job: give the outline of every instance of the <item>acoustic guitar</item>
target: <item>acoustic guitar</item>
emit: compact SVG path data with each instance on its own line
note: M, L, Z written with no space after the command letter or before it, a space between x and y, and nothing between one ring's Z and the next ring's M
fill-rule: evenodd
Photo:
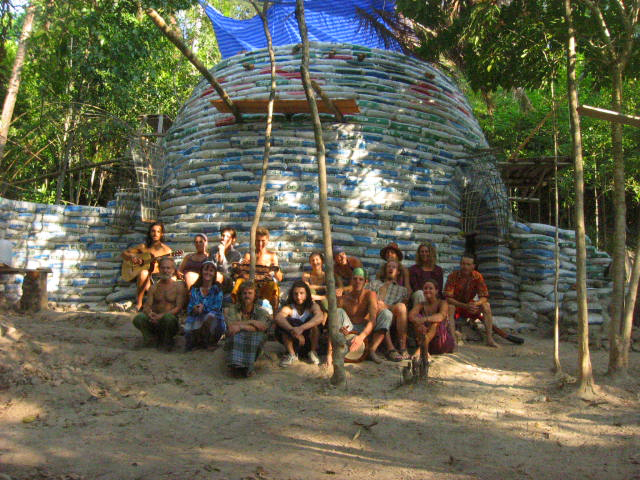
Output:
M168 254L156 257L150 252L139 253L135 255L143 260L143 264L134 264L132 260L123 258L121 270L121 279L128 282L137 278L141 271L148 270L151 274L155 268L156 262L165 257L178 257L182 256L184 252L181 250L176 250Z

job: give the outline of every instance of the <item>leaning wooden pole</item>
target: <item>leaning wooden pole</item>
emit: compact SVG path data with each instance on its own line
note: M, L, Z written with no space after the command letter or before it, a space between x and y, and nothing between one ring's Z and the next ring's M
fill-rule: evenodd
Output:
M36 9L36 4L32 1L27 8L26 14L18 44L18 47L3 105L0 121L0 160L2 159L8 138L9 130L21 82L21 75L26 56L28 40L32 32Z
M323 233L325 264L325 273L327 281L328 299L328 315L329 327L333 352L333 374L331 380L332 384L339 387L346 387L346 377L344 365L344 354L345 338L339 331L336 296L330 220L328 211L327 190L326 156L321 123L309 72L309 43L304 10L304 0L296 0L296 14L302 43L301 76L302 82L311 113L314 130L318 168L319 196L319 210Z
M576 51L575 29L573 24L571 0L564 0L565 18L568 27L567 50L567 81L573 154L575 167L574 185L575 189L575 212L576 234L576 265L577 269L576 278L577 301L578 305L579 382L577 394L581 397L589 398L595 396L595 389L589 347L589 333L586 276L586 240L584 212L584 175L580 118L577 110L578 104L576 73L577 58Z
M270 76L271 80L269 100L267 106L267 115L265 133L265 141L263 157L261 180L260 184L256 209L250 231L250 280L254 281L256 266L256 254L255 247L256 233L261 217L266 189L268 166L270 157L272 128L273 110L276 94L276 64L275 55L273 50L272 39L269 29L266 13L269 4L268 0L264 0L262 12L253 0L250 1L252 5L260 17L262 21L267 43L270 62Z
M201 61L195 55L174 30L169 27L164 20L155 9L149 7L144 10L154 23L159 29L181 52L196 68L209 82L216 92L233 114L238 122L242 121L241 113L231 99L222 86Z

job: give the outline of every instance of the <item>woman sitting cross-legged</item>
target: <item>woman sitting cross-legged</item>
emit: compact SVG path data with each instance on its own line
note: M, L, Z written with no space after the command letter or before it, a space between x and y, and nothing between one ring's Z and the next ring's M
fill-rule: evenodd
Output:
M423 287L424 301L415 305L409 313L408 319L413 328L418 346L413 356L414 362L419 362L419 377L427 378L430 359L430 354L452 353L455 348L455 340L447 327L448 317L448 305L446 301L440 298L436 280L430 279L425 282Z
M322 310L318 304L313 301L309 286L302 280L297 280L291 287L287 303L278 313L275 318L276 326L276 337L285 347L287 352L280 362L280 366L285 367L298 361L298 356L308 352L309 361L315 365L320 363L317 351L319 342L320 330L324 317Z
M237 292L239 297L237 303L230 305L225 311L225 318L227 325L226 336L224 347L227 365L235 375L248 377L254 374L254 364L262 350L263 345L267 338L267 332L271 322L271 315L257 304L257 293L255 284L250 281L244 281Z
M217 280L217 269L213 261L207 260L202 263L199 273L199 277L191 289L189 303L187 309L187 316L184 327L185 333L185 350L189 351L197 347L205 348L211 344L217 344L225 330L225 324L222 311L223 291Z

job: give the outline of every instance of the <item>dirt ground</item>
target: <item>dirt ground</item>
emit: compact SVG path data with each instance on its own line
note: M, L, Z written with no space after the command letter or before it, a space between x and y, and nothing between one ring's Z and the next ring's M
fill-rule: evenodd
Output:
M598 401L586 402L569 395L572 385L560 389L550 370L552 342L529 333L523 346L502 343L497 351L472 342L461 346L457 353L436 358L428 385L401 386L398 364L369 362L348 366L348 391L336 391L328 386L329 369L301 363L283 370L277 363L277 344L269 343L267 355L259 361L257 375L249 379L232 379L225 374L222 350L167 353L135 347L138 336L127 314L49 312L25 317L4 310L0 315L0 479L253 479L257 480L374 479L640 479L640 354L632 353L631 379L615 385L605 376L607 351L592 352L595 372L603 394ZM573 375L577 350L572 343L562 344L563 365Z

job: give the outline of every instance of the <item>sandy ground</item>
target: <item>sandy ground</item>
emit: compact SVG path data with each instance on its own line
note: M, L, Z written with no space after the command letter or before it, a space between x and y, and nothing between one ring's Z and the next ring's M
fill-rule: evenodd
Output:
M226 376L221 350L165 353L150 349L135 349L138 335L126 314L45 312L31 317L5 312L0 314L0 479L253 479L257 480L320 479L640 479L640 354L632 353L632 379L615 385L603 374L607 359L605 351L592 352L596 378L604 394L597 402L587 402L568 395L572 387L559 388L550 370L552 341L529 334L523 347L504 343L497 351L475 343L464 344L456 354L436 358L428 385L401 385L398 364L369 362L348 366L348 391L336 391L328 386L329 370L303 363L284 369L277 366L276 344L269 344L270 353L259 361L257 376L239 381ZM572 374L576 363L576 347L570 343L562 345L565 368Z

